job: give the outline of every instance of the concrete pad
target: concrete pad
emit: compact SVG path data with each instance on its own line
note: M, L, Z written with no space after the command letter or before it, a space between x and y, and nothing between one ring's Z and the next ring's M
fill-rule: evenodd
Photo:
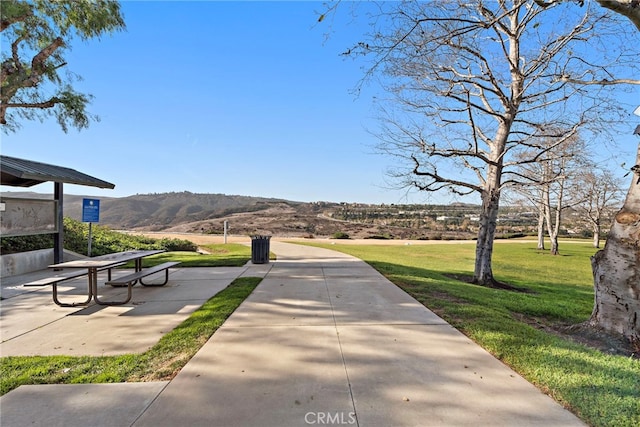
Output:
M580 420L469 339L449 325L391 325L355 326L339 325L338 329L347 371L351 382L359 426L411 426L426 425L449 426L473 425L510 426L584 426Z
M245 271L238 277L265 277L269 272L273 266L273 263L259 264L253 264L250 262L245 265Z
M165 286L155 287L147 287L136 285L133 290L133 295L132 299L128 305L136 305L144 302L161 301L172 301L207 300L228 286L233 280L233 278L188 280L175 280L172 276L169 281Z
M4 427L21 427L25 426L48 427L67 427L108 426L119 427L132 425L136 420L166 386L168 382L150 382L146 383L55 385L36 385L22 386L0 398L0 424Z
M334 327L313 327L231 328L224 324L167 387L134 426L184 426L267 427L304 426L319 413L340 413L345 418L354 411L339 344Z
M170 304L166 301L145 303L141 306L128 305L109 307L94 305L24 335L2 343L2 356L69 355L81 355L102 356L144 352L157 343L162 336L170 331L202 304L201 300L190 304L180 301ZM140 310L145 312L135 315Z
M314 266L304 267L299 265L293 266L288 266L276 264L269 273L269 278L274 279L282 278L289 279L310 279L323 280L324 277L322 267L318 266Z
M172 280L177 281L204 280L234 279L243 273L248 268L244 267L190 267L188 268L184 268L170 269L170 276ZM147 281L145 278L145 284Z
M370 266L363 262L355 265L345 265L344 263L334 266L323 266L323 275L328 279L333 278L342 278L347 277L351 279L360 278L385 278L382 275Z
M45 278L58 273L47 269L48 270L41 270L13 276L2 276L0 282L0 294L4 300L26 293L35 292L42 288L40 287L29 287L21 286L25 283L27 283Z
M333 302L333 312L336 323L340 325L373 324L384 324L388 325L392 324L403 325L413 324L417 325L446 324L444 320L418 303L404 303L383 305L372 301L366 301L356 303L337 303Z
M370 276L340 277L327 277L326 282L337 324L447 324L444 320L440 318L402 290L381 276Z
M276 241L272 241L270 245L271 250L277 254L279 265L283 260L287 263L304 263L315 262L330 263L335 261L358 262L363 262L352 256L328 249L320 248L309 246L286 243Z
M229 273L240 274L243 270L239 269L234 272L205 272L194 269L194 279L185 280L177 273L171 272L168 284L161 287L145 287L138 285L134 287L132 301L124 305L114 306L91 305L87 307L63 308L54 304L48 296L43 295L30 299L18 297L8 300L8 304L3 304L2 324L3 332L0 355L5 356L54 355L84 355L101 356L144 352L157 343L161 337L172 330L210 298L230 284L235 277ZM123 299L127 288L113 288L109 286L99 286L100 296L105 299ZM70 298L69 293L77 292L77 287L61 287L61 293ZM197 278L205 275L218 278L205 280ZM32 309L35 316L25 316Z
M42 288L38 287L25 287L20 283L12 285L4 283L4 278L0 279L3 281L2 286L0 289L0 295L3 301L23 294L29 293L36 292Z
M286 279L278 276L274 279L270 274L233 314L225 323L225 326L235 327L246 326L267 326L334 325L333 314L326 287L325 282L318 278L304 280L296 279Z
M48 293L44 292L31 292L26 295L22 294L7 300L3 300L0 306L0 340L3 341L9 340L39 328L45 325L60 319L71 313L79 310L79 308L74 308L60 307L53 303L50 290ZM0 356L4 355L3 354L0 346Z

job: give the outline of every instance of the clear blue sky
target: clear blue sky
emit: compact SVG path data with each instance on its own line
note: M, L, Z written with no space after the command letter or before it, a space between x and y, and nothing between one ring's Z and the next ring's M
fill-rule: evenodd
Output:
M338 55L359 40L366 29L364 22L353 24L346 12L335 21L316 24L318 13L324 9L320 2L160 2L126 1L121 4L128 30L85 43L75 42L68 58L68 69L84 77L77 89L96 96L89 110L102 118L87 130L63 133L53 119L47 122L23 122L20 131L2 136L2 154L70 167L115 184L114 191L66 185L65 193L118 197L155 192L185 191L283 198L288 200L381 203L436 202L425 195L390 189L385 173L393 160L373 153L377 140L366 129L376 127L370 103L374 88L367 88L358 98L351 92L362 77L362 64ZM633 136L621 135L622 149L629 152L631 162L637 142ZM52 191L52 184L32 188L43 193ZM327 41L324 34L331 29L332 35Z
M96 96L89 110L102 118L87 130L62 132L53 119L47 123L25 122L17 133L2 136L2 154L70 167L116 184L114 191L66 185L65 192L119 197L140 193L184 191L272 197L303 201L400 202L404 192L385 189L386 159L373 153L374 138L366 130L371 115L370 96L357 97L351 92L362 76L359 64L338 55L355 42L364 29L333 23L334 34L326 41L329 25L315 25L323 3L299 2L122 2L127 31L100 40L74 44L67 67L85 78L78 89ZM43 191L51 191L52 184L45 184Z

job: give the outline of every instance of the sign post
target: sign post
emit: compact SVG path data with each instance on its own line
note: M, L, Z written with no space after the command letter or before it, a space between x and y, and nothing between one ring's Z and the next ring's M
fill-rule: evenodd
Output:
M92 222L99 222L100 199L88 199L84 198L82 208L82 222L89 222L88 248L88 256L91 257L92 231Z

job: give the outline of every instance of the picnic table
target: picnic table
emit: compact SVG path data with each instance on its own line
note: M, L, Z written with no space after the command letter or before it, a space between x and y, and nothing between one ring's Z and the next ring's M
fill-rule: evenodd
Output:
M48 266L52 269L62 269L66 268L77 269L87 269L88 283L87 299L81 302L67 303L60 302L57 296L57 286L58 282L53 282L53 299L55 303L61 306L68 307L87 305L93 300L98 304L103 305L119 305L128 303L132 296L132 287L139 280L144 286L162 286L166 284L168 280L168 268L180 263L177 262L169 262L145 269L143 269L142 264L143 258L165 252L164 250L132 250L115 253L84 259L64 262ZM112 301L104 301L99 299L98 294L98 271L121 265L130 261L134 261L134 273L128 275L114 280L110 276L106 283L115 286L128 286L128 294L126 300ZM160 284L146 284L142 282L142 277L158 272L163 270L167 271L164 283Z

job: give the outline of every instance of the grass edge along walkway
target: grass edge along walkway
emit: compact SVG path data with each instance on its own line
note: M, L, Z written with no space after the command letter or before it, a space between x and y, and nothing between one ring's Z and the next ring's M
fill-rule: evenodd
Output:
M244 277L236 279L227 287L211 298L179 325L160 339L158 343L144 353L113 356L13 356L0 358L0 396L5 394L21 385L34 384L67 384L133 382L170 380L175 376L235 310L253 291L263 278L257 277Z

